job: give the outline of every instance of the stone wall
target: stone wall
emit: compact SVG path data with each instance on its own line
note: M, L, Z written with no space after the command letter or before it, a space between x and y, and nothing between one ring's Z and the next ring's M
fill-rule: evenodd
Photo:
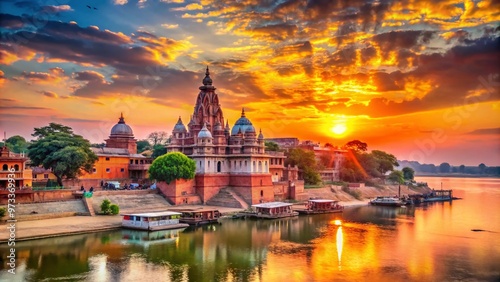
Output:
M18 190L15 191L15 197L16 203L33 203L42 202L61 201L72 200L76 199L73 193L75 191L66 189L62 190L40 190L42 191L27 189ZM8 203L8 194L11 193L7 190L0 190L0 204L4 205Z
M157 182L157 188L171 204L177 205L184 204L200 204L201 202L199 195L196 193L194 185L195 185L195 179L186 180L180 179L182 180L175 180L168 184L165 182Z

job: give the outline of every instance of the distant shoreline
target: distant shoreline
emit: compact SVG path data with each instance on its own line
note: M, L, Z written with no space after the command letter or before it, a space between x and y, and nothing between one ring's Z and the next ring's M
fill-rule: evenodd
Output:
M417 174L417 173L413 176L418 177L445 177L464 178L500 178L500 175L487 175L469 174L459 174L454 173L442 174L431 173L425 174Z

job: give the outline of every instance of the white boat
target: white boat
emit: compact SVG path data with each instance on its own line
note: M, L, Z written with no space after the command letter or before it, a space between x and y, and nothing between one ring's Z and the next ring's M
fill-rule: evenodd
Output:
M177 212L167 211L162 212L138 213L126 214L122 214L123 218L122 223L122 227L133 229L153 231L170 229L185 228L189 226L188 224L178 222L180 221L181 213Z
M370 201L371 206L372 205L383 206L388 206L399 207L405 204L403 202L398 198L394 197L390 197L380 196Z
M278 202L269 202L265 203L257 204L251 206L253 211L244 211L239 213L240 218L241 217L260 218L265 219L273 219L287 217L293 217L298 215L298 212L292 210L292 205L294 205L290 203Z

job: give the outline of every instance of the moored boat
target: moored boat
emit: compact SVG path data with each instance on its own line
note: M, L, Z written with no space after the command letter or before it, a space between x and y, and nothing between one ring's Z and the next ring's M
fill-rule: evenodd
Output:
M195 226L203 224L217 223L221 215L217 209L210 209L205 208L201 209L181 209L175 210L181 213L181 217L179 221L190 225L195 225Z
M151 245L157 244L172 243L178 240L181 232L187 228L185 227L179 229L175 229L152 231L130 230L122 230L122 244L129 244L140 245L147 248Z
M189 226L188 224L179 222L180 216L181 218L181 213L177 212L167 211L161 212L139 213L122 214L123 218L122 221L122 227L133 229L153 231L160 230L174 229L181 228L185 228Z
M371 205L382 206L388 206L399 207L405 204L403 201L398 198L394 197L379 196L372 200L370 202Z
M256 204L251 206L252 210L248 211L240 212L239 215L243 217L256 218L268 219L272 219L288 217L293 217L298 215L298 212L292 210L292 203L276 202L269 202L265 203Z
M300 214L311 214L332 213L338 213L343 212L344 207L343 206L339 204L339 201L327 199L311 199L306 202L305 207L304 209L294 209Z

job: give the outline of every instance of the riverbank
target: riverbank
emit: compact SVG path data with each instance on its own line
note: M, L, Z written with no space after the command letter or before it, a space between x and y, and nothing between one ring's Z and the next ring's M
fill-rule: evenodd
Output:
M21 221L15 223L15 242L22 241L62 236L96 232L120 229L122 217L117 215L115 216L78 216L55 218L30 221ZM218 209L223 215L237 212L243 209L215 206L208 206L196 205L189 208L211 208ZM364 205L368 204L368 201L350 201L342 203L346 207ZM2 232L0 235L0 243L6 243L9 238L9 232ZM11 223L8 223L6 228L5 224L0 225L0 228L6 229Z
M112 230L121 228L121 216L74 216L70 217L65 217L15 222L15 229L16 241L21 241L61 236ZM369 204L369 199L379 196L397 195L401 190L401 195L404 195L427 192L429 188L408 189L408 187L401 185L388 185L381 188L372 187L354 188L350 190L357 191L359 200L351 194L340 189L332 189L330 186L321 188L307 189L305 191L310 198L322 198L338 200L346 208ZM190 205L189 208L212 208L217 209L224 215L228 215L243 210L239 208L235 208L216 206ZM2 232L0 235L0 243L5 243L9 238L9 232ZM303 208L303 203L297 203L297 207ZM6 229L11 223L4 227L0 227Z

